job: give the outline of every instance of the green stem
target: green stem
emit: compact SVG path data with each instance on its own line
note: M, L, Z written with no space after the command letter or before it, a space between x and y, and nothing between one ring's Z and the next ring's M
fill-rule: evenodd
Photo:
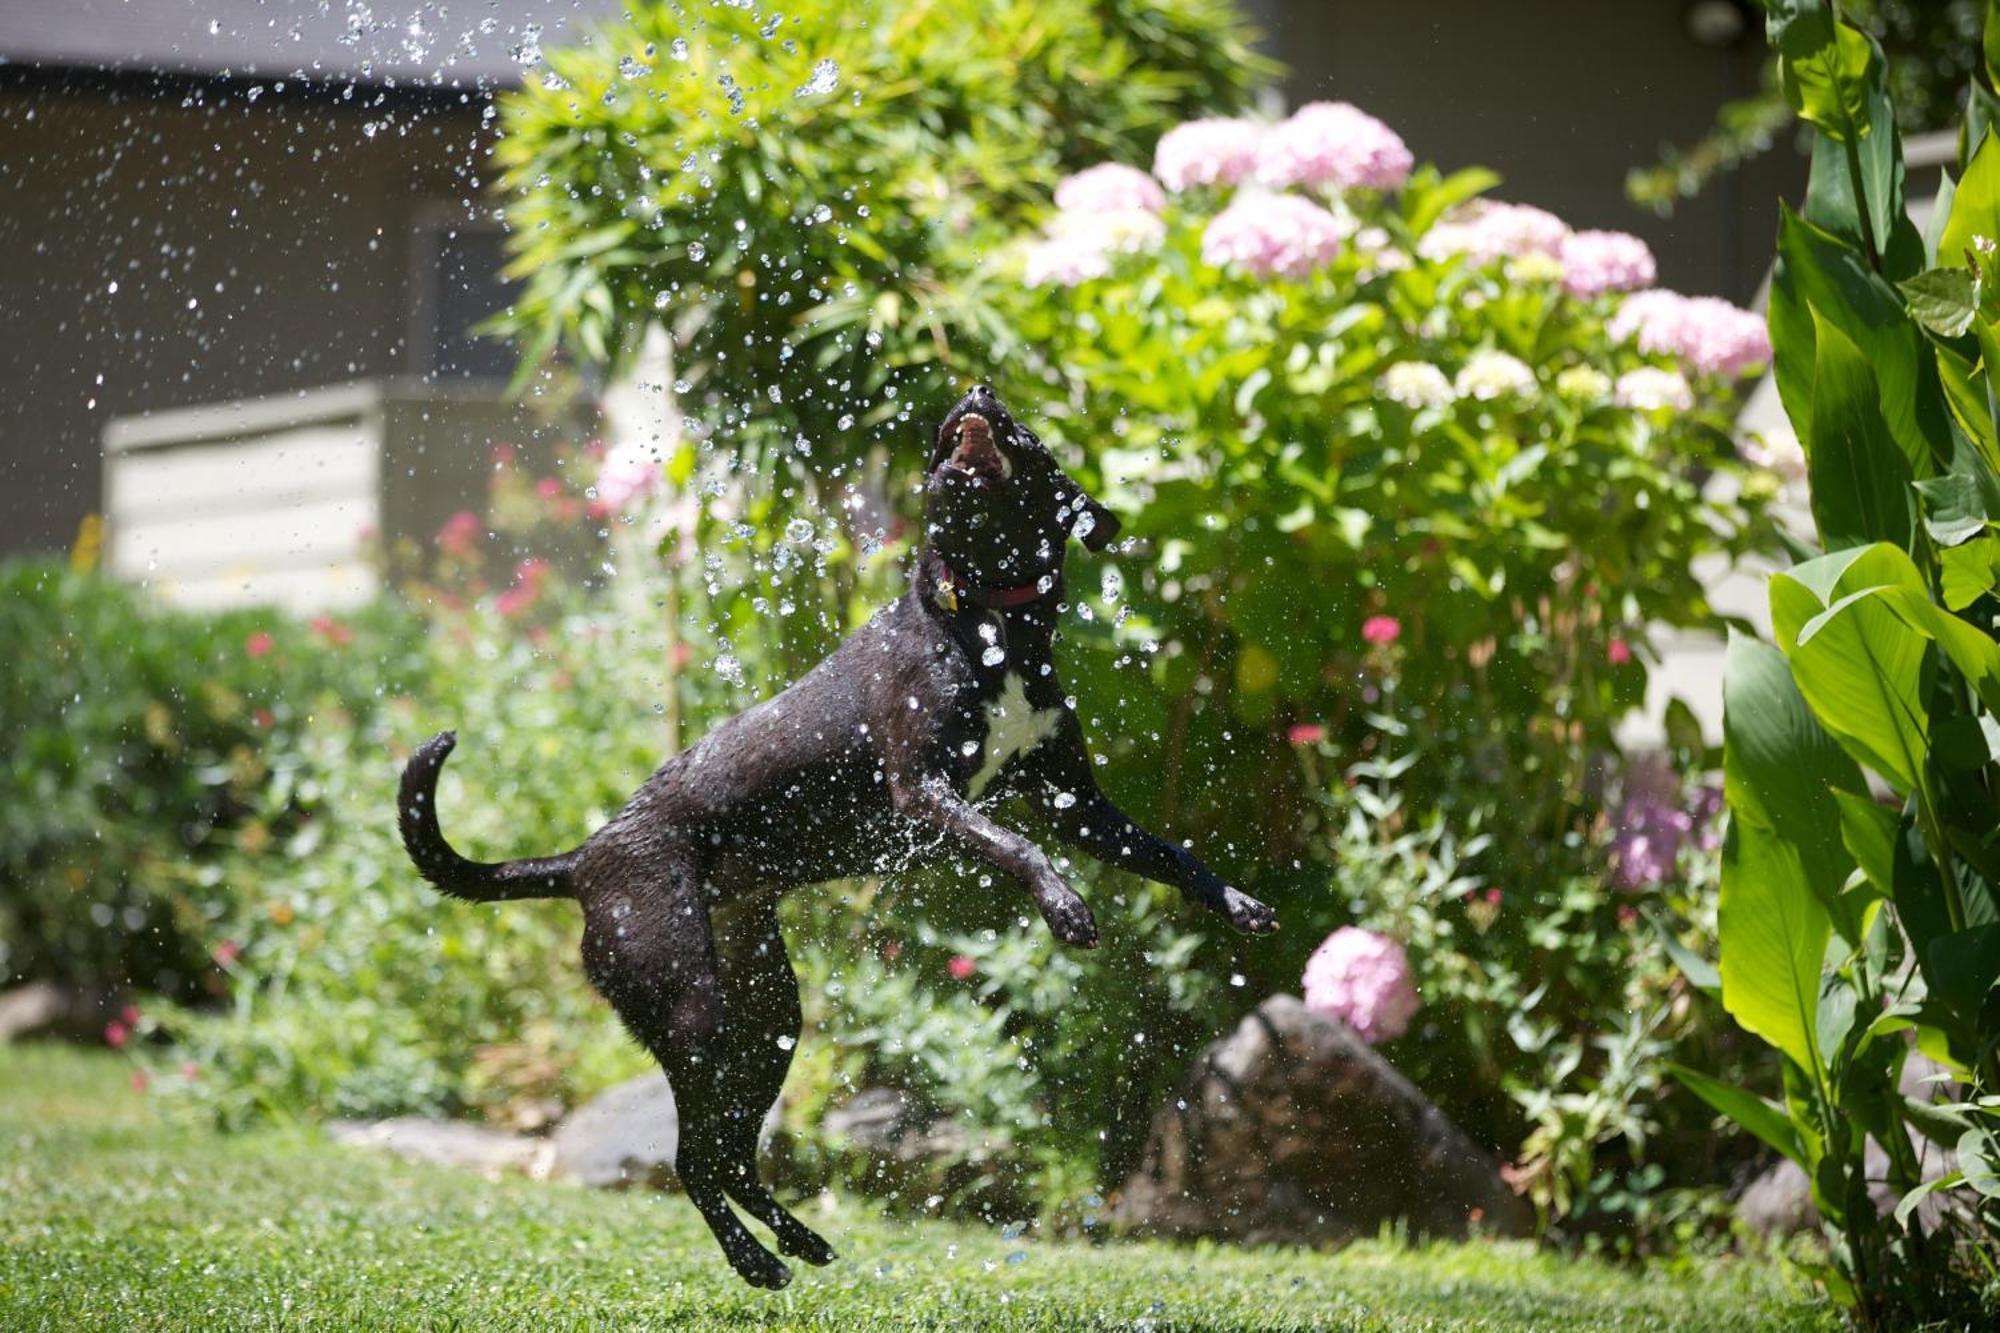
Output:
M1871 268L1880 271L1881 259L1878 243L1874 234L1858 150L1856 129L1850 125L1849 133L1843 144L1855 200L1858 219Z

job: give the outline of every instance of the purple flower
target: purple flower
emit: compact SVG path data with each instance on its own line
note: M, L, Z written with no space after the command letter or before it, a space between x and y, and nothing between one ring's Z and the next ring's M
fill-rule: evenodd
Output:
M1713 823L1722 806L1720 790L1703 785L1684 795L1680 778L1664 761L1639 762L1626 774L1624 799L1614 817L1615 831L1610 844L1611 881L1616 887L1632 893L1658 884L1672 876L1681 850L1694 841L1712 849Z
M1771 351L1768 331L1763 318L1715 297L1689 297L1663 289L1650 289L1627 296L1606 326L1614 339L1635 339L1641 352L1672 355L1697 372L1734 378L1769 362Z
M1563 239L1558 253L1563 266L1565 287L1574 297L1587 298L1607 292L1636 290L1650 286L1656 279L1656 264L1652 252L1640 238L1623 232L1596 230L1574 232Z
M1401 1036L1421 1005L1404 948L1393 938L1357 927L1342 927L1331 933L1309 957L1303 975L1304 1001L1310 1010L1343 1021L1370 1045Z
M1351 227L1325 209L1295 195L1243 195L1209 222L1202 238L1202 258L1216 267L1240 267L1259 277L1280 276L1299 280L1336 256Z
M1260 182L1271 187L1297 186L1340 189L1363 188L1386 190L1401 187L1412 169L1413 157L1401 138L1381 121L1345 102L1313 102L1300 107L1293 115L1267 132L1257 151L1255 173Z
M1255 166L1259 143L1267 131L1255 123L1238 119L1212 118L1187 121L1164 134L1156 147L1154 174L1168 189L1177 192L1197 187L1232 186L1249 177Z
M1066 177L1057 185L1054 196L1057 207L1067 213L1112 213L1136 210L1158 214L1165 206L1165 194L1151 176L1134 168L1117 163L1104 163Z
M1478 264L1533 255L1557 256L1569 235L1568 226L1553 214L1533 206L1491 201L1476 201L1457 210L1430 228L1417 245L1419 255L1435 261L1461 255Z

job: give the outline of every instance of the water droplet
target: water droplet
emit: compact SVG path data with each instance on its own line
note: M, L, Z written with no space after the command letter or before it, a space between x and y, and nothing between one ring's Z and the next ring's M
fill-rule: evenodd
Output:
M670 44L669 51L672 59L683 62L689 60L689 46L685 39L676 37Z
M830 58L821 60L815 65L811 78L795 92L795 96L799 98L830 93L838 87L839 67L835 60Z

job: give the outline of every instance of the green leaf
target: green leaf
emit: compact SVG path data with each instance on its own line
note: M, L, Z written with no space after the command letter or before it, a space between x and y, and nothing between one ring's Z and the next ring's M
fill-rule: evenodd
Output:
M1907 548L1912 526L1911 469L1882 416L1876 380L1868 361L1853 341L1815 308L1816 363L1807 457L1812 509L1822 542L1830 551L1882 541Z
M1954 472L1914 483L1920 499L1926 531L1940 546L1951 547L1965 542L1984 531L1987 521L1986 501L1978 479L1965 473Z
M1868 880L1885 896L1892 893L1894 849L1899 821L1896 812L1879 805L1863 792L1836 789L1833 793L1838 809L1843 844Z
M1946 607L1953 612L1961 611L2000 584L2000 542L1989 536L1942 550L1940 554L1941 592Z
M1982 30L1982 61L1987 84L2000 88L2000 0L1988 0Z
M1911 1215L1924 1198L1937 1191L1956 1187L1965 1181L1964 1173L1955 1170L1943 1176L1927 1181L1906 1193L1897 1203L1893 1212L1894 1219L1899 1227L1908 1228Z
M1977 237L2000 238L2000 139L1988 134L1980 142L1956 189L1951 210L1939 243L1939 263L1946 265L1963 264Z
M1810 0L1773 0L1768 7L1768 36L1780 59L1780 75L1785 97L1799 115L1836 139L1857 139L1867 131L1867 96L1865 77L1872 54L1870 40L1858 30L1836 20L1830 6Z
M1786 1157L1803 1166L1806 1160L1798 1135L1783 1108L1746 1090L1726 1083L1674 1062L1665 1062L1669 1073L1709 1105Z
M1853 767L1817 726L1795 688L1783 657L1766 645L1732 633L1725 661L1725 778L1731 815L1724 841L1718 927L1723 1004L1739 1023L1776 1047L1803 1070L1819 1071L1815 1028L1822 957L1832 928L1828 911L1808 872L1807 854L1818 863L1817 875L1832 879L1831 897L1848 872L1840 866L1845 851L1828 834L1834 826L1824 769L1814 765L1815 757L1830 757L1834 768ZM1778 830L1819 806L1827 810L1816 835L1802 845Z
M2000 924L1985 924L1932 939L1926 952L1926 975L1933 994L1969 1024L1977 1024L1980 1009L1988 992L2000 977Z
M1920 324L1943 337L1958 337L1968 330L1978 310L1973 278L1968 270L1960 268L1934 268L1897 284L1908 301L1910 313Z
M2000 1198L2000 1144L1991 1130L1976 1127L1961 1137L1957 1146L1960 1168L1966 1182L1979 1193L1989 1198Z
M1774 274L1769 315L1774 350L1773 369L1782 402L1801 442L1812 439L1812 403L1817 370L1816 329L1820 321L1833 324L1862 351L1880 392L1879 411L1916 476L1929 476L1936 470L1929 459L1949 453L1948 428L1934 389L1936 370L1926 337L1909 317L1902 296L1872 269L1860 251L1781 207L1779 252Z
M1793 678L1821 724L1838 739L1850 755L1880 772L1899 792L1908 793L1919 782L1928 741L1928 713L1922 699L1921 676L1927 640L1906 622L1902 607L1892 607L1886 591L1898 588L1928 606L1920 574L1905 553L1885 543L1857 551L1841 552L1774 575L1771 583L1772 631L1791 666Z
M1939 187L1933 201L1931 214L1927 221L1924 237L1924 254L1926 266L1934 268L1940 263L1940 247L1944 226L1949 217L1957 184L1949 171L1941 171Z

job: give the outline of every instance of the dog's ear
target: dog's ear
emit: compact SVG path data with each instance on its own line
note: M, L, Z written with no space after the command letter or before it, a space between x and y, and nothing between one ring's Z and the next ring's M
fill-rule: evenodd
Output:
M1101 552L1117 538L1122 526L1116 515L1100 503L1086 495L1081 497L1081 517L1089 520L1087 524L1079 520L1073 530L1087 549L1093 552Z

